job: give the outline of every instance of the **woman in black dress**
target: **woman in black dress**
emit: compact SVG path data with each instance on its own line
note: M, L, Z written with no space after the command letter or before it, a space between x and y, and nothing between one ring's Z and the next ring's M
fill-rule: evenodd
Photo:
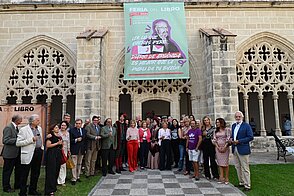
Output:
M46 155L46 167L45 188L45 195L54 195L54 192L58 191L57 190L56 185L57 187L57 179L59 174L62 152L61 154L62 144L62 139L59 135L59 128L58 124L56 124L50 128L50 132L49 135L51 136L46 138L46 146L47 150Z

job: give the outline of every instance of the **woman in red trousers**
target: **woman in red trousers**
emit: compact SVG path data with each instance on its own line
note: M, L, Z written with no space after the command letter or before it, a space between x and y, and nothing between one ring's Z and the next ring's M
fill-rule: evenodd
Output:
M127 130L126 137L127 143L128 157L129 171L131 172L135 172L133 171L137 170L137 159L139 144L139 134L137 126L136 128L136 123L133 119L132 121L131 119L130 126Z

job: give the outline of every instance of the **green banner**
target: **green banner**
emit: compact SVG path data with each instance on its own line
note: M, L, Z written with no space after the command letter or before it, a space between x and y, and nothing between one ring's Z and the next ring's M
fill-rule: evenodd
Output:
M184 7L184 3L171 3L124 3L125 29L125 46L126 50L125 55L124 80L143 80L166 79L180 79L189 78L189 71L188 50L186 37L186 28Z

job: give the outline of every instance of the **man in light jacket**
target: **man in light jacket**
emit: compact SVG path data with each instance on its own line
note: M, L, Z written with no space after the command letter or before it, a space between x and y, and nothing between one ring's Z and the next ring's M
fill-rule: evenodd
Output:
M20 130L17 137L16 146L21 147L21 168L22 174L21 172L20 187L20 191L19 196L27 196L27 180L30 170L31 172L29 190L29 195L41 195L37 190L37 186L40 173L40 169L42 160L43 151L44 149L42 135L42 129L39 125L41 120L37 114L33 114L28 118L29 124L22 128Z

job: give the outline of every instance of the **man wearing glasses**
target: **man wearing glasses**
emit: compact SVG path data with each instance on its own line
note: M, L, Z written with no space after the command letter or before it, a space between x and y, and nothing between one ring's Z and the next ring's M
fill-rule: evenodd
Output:
M236 122L232 126L232 130L231 139L230 143L232 144L232 153L234 154L235 164L235 169L236 167L239 183L238 187L244 187L244 191L250 191L251 187L250 180L249 156L250 152L251 154L249 142L253 140L253 132L250 125L248 123L244 122L243 121L244 116L242 112L238 111L235 114L235 118Z
M75 186L76 182L80 182L80 178L81 168L83 157L86 151L86 132L82 127L82 120L80 119L76 119L75 122L75 128L74 126L71 130L70 128L70 146L71 156L75 166L76 167L72 168L72 178L71 182L73 186L74 184Z

